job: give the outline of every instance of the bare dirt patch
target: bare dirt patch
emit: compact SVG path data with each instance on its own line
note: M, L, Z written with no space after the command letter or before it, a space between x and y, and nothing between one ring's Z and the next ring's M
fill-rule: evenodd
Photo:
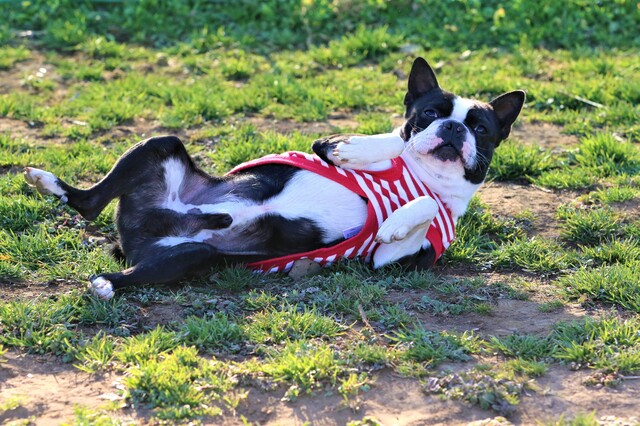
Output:
M558 238L562 226L557 220L555 215L558 207L575 199L578 194L571 191L553 191L542 189L532 185L497 182L493 181L484 185L477 193L481 201L489 206L493 213L504 216L513 217L526 211L533 213L534 217L531 233L548 238Z
M310 134L329 135L344 130L353 130L359 125L351 115L337 113L329 116L326 121L305 122L303 123L290 120L281 120L256 116L246 117L243 122L251 124L261 131L273 131L284 134L296 132L303 134Z
M99 376L90 376L55 358L29 355L19 355L11 352L6 355L7 362L0 364L0 402L16 398L21 405L17 408L0 415L0 423L23 419L37 418L36 424L59 424L70 421L73 417L74 407L79 406L95 408L105 404L109 399L109 395L117 391L116 386L121 377L109 373ZM135 420L135 415L122 414L120 411L117 416L123 420Z
M612 416L619 417L622 422L616 424L627 424L631 425L640 423L638 404L640 400L640 380L628 380L615 387L601 387L585 386L584 381L594 372L586 370L571 371L565 366L553 365L544 377L538 378L537 383L540 389L533 398L523 398L517 413L512 420L516 424L536 424L543 419L558 418L560 414L580 413L598 412L598 418ZM615 424L604 419L603 424ZM550 417L551 413L555 413L555 417Z
M534 334L544 336L552 331L554 324L561 321L576 321L584 317L586 312L578 306L568 305L552 312L541 312L539 303L530 301L507 299L496 300L495 306L491 313L485 314L480 314L473 312L465 313L458 315L446 315L418 314L418 320L426 328L434 331L453 330L460 332L472 330L486 336L502 336L514 334Z
M553 153L558 153L564 150L575 147L579 141L575 135L562 134L562 127L547 123L541 122L534 122L532 123L522 123L512 129L511 138L522 142L526 144L537 146Z

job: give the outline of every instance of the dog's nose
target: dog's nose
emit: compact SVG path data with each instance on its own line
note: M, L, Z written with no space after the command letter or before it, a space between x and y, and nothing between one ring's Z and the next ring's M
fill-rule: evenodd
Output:
M464 128L462 124L456 121L452 120L448 120L443 123L442 126L446 129L450 131L452 131L456 134L462 133L464 130Z
M466 138L466 131L465 126L461 123L455 120L448 120L443 122L439 130L436 134L444 141L452 145L458 149L461 150Z

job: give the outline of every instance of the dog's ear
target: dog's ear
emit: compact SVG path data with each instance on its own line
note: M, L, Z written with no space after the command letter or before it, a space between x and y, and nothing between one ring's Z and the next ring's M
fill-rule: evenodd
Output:
M407 107L417 99L417 98L435 88L439 87L435 74L425 59L418 57L414 60L410 74L408 84L408 91L405 97L404 103Z
M497 117L500 129L500 141L506 139L510 133L512 125L520 113L525 101L526 95L524 91L520 90L513 91L503 94L492 100L490 103Z

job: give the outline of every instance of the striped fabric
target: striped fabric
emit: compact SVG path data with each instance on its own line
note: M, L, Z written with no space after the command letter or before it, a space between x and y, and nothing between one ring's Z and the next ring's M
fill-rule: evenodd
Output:
M316 173L343 185L360 196L368 200L367 218L363 227L353 236L333 246L252 263L247 266L261 272L288 272L296 260L309 259L327 267L337 260L344 258L350 259L357 257L370 261L379 244L373 241L380 226L391 213L411 200L427 195L434 199L440 208L426 234L423 249L432 246L436 252L436 261L448 247L455 237L454 222L450 212L443 204L437 195L430 191L420 180L415 177L400 157L393 159L391 168L380 172L361 171L345 169L331 165L314 155L294 151L281 154L274 154L241 164L228 173L233 174L253 167L268 164L285 164Z

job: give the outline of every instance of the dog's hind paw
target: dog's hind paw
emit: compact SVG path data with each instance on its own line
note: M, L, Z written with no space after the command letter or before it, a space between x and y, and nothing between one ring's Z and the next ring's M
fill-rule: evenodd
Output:
M52 173L32 167L25 167L24 172L25 179L30 186L34 186L41 194L48 195L55 195L63 202L67 202L67 197L66 192L62 189L58 183L58 178Z
M89 288L94 295L99 298L103 300L110 300L114 295L113 286L111 282L105 278L99 276L90 280Z

